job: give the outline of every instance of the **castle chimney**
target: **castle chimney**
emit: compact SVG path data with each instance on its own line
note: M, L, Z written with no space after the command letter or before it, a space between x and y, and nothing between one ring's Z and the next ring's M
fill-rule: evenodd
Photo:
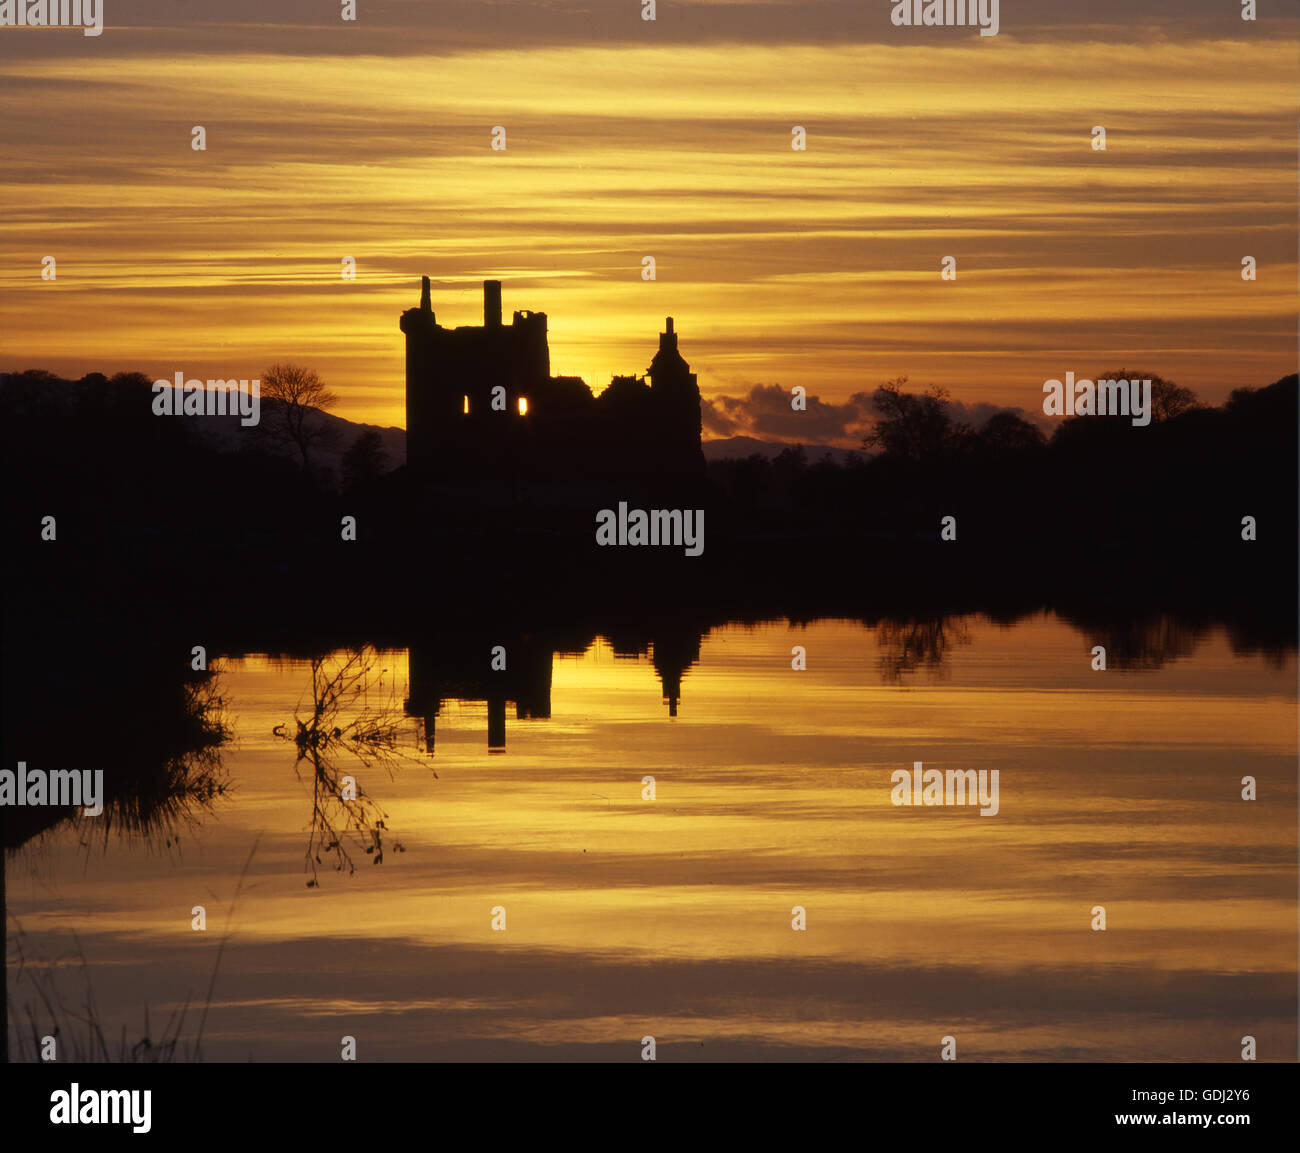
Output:
M675 352L677 348L677 337L674 331L673 317L666 317L665 332L660 334L660 351L665 353L670 352Z
M502 321L501 282L497 280L487 280L483 282L484 294L484 327L493 328L500 327Z
M673 317L666 317L666 331L668 334L672 334L674 330L673 325Z
M420 310L424 312L431 312L430 278L424 275L421 279L422 286L421 291Z

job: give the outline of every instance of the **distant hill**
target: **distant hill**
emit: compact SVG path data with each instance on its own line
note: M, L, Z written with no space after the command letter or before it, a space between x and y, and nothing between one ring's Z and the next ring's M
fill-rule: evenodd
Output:
M783 451L796 446L785 442L763 440L747 436L736 436L713 440L704 440L702 447L706 461L746 458L753 455L759 455L767 459L773 459ZM861 451L814 444L802 445L808 463L815 463L828 454L835 464L843 466L851 461L866 462L872 455Z
M362 432L373 430L380 435L385 457L383 471L387 472L406 464L406 433L404 429L355 422L313 408L308 411L307 421L310 427L325 429L331 442L314 450L312 455L317 468L333 472L336 479L341 475L341 459ZM239 425L239 417L202 416L189 418L201 436L218 449L235 452L242 444L249 443L248 430ZM270 402L262 401L262 421L267 419ZM297 459L294 454L285 451L286 456Z

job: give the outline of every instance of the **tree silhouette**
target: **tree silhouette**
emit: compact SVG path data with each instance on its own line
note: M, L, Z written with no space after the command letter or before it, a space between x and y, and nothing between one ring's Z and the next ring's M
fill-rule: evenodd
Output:
M300 454L303 472L310 472L310 452L333 441L332 431L310 417L313 409L324 411L338 402L338 396L328 389L315 371L293 363L276 363L264 372L261 379L262 417L258 427L262 435L277 447L295 450Z
M871 403L878 416L874 427L863 439L864 448L879 448L887 455L918 463L932 461L944 456L970 433L968 426L952 421L947 389L933 385L923 394L912 394L902 391L908 377L904 376L883 384L871 395Z
M1001 411L990 417L978 434L979 444L1000 455L1035 452L1045 448L1047 439L1042 430L1010 411Z
M343 481L346 488L352 489L364 486L375 480L385 471L386 458L381 437L375 429L365 429L358 434L342 458L341 465Z
M1153 373L1136 372L1123 369L1099 374L1098 379L1151 380L1151 419L1154 424L1172 419L1184 412L1201 406L1195 392Z

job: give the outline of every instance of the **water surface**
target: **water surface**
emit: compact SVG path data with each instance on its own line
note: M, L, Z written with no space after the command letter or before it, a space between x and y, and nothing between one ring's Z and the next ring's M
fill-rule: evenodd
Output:
M1296 1057L1296 673L1294 659L1235 653L1222 631L1185 632L1172 622L1149 651L1117 655L1133 668L1091 669L1093 638L1049 614L1004 626L976 616L919 626L840 622L713 629L681 680L675 718L652 659L617 657L606 640L552 661L548 716L506 720L505 750L489 750L487 702L445 699L431 756L418 718L402 721L403 768L350 770L386 812L382 865L354 844L355 873L306 867L313 812L311 775L296 776L294 747L272 733L310 703L310 665L261 657L219 661L236 737L223 758L230 787L200 824L166 840L84 842L86 827L63 826L8 858L8 909L28 964L60 963L55 980L69 1003L81 1004L89 985L105 1034L139 1037L183 1003L204 1001L220 941L230 927L203 1033L205 1060L337 1060L342 1036L356 1037L359 1060L640 1058L642 1036L656 1037L658 1059L936 1060L945 1035L967 1060L1236 1060L1249 1034L1264 1060ZM889 777L919 760L928 768L998 769L1001 809L894 807ZM34 992L15 972L10 949L11 1032L23 1026ZM379 654L399 701L409 695L407 651ZM193 906L206 906L208 931L191 930ZM807 671L791 669L793 646L805 647ZM1258 800L1241 799L1244 776L1256 778ZM1106 908L1106 932L1091 929L1096 905ZM794 906L805 909L806 931L791 929ZM492 930L495 908L505 908L505 931Z

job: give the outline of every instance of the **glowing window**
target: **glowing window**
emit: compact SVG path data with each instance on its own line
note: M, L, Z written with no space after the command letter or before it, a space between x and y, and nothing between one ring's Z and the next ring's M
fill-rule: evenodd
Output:
M467 394L463 398L463 413L468 414L470 410L469 405L469 398Z
M528 408L528 401L526 397L520 396L518 399L518 410L520 415L524 415L527 414Z

